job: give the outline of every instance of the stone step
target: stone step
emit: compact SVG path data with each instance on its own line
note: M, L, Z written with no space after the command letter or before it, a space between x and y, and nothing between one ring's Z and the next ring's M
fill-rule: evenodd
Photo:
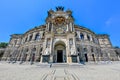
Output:
M84 65L80 63L71 63L70 62L69 67L82 67Z
M35 63L35 65L40 67L41 68L50 68L51 66L51 64L45 63Z
M54 63L50 66L53 67L80 67L84 64L76 63L68 63L70 64L66 63Z
M68 67L69 65L70 64L64 63L52 63L51 67Z

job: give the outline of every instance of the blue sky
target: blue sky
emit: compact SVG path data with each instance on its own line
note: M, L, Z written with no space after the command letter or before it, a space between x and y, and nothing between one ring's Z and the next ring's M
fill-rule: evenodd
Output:
M43 24L45 23L45 19L47 15L47 11L50 9L56 10L55 9L55 7L58 6L63 6L65 7L65 11L66 9L70 9L73 11L73 15L75 19L75 23L86 27L98 34L109 34L110 36L111 41L114 47L115 46L119 46L120 48L120 33L119 35L120 29L120 0L0 0L0 42L8 42L10 38L10 35L13 34L17 33L19 34L24 33L30 29Z

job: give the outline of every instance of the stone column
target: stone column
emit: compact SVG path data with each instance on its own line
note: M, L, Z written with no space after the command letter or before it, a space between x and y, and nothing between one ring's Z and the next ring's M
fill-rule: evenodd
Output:
M8 57L6 56L10 53L8 53L8 49L6 48L1 60L4 61L7 59L4 59Z
M76 45L75 41L76 41L74 36L73 40L73 44L75 52L76 53L77 53L76 50Z
M69 28L67 23L67 30L65 31L69 31Z
M35 56L35 60L33 61L37 62L38 57L39 58L40 47L39 44L36 48Z
M42 63L43 57L42 55L44 55L46 48L47 43L46 45L47 41L47 38L45 38L45 41L43 43L43 49L41 57L40 63Z
M44 54L46 49L47 43L47 38L45 38L45 41L43 45L43 54Z
M53 50L52 47L53 49L53 38L51 38L50 47L50 62L53 62L53 52L52 54Z
M21 53L21 49L19 49L19 53L16 54L18 54L17 59L18 62L20 59Z
M118 61L120 61L120 56L118 54L117 58L118 56Z
M27 41L29 41L30 37L31 34L30 33L27 37Z
M47 23L48 30L49 32L50 23Z
M24 48L21 54L21 57L20 62L24 62L23 61L25 50Z
M78 33L79 38L80 40L80 30Z
M46 22L46 31L48 30L47 27L48 29L47 25L48 26Z
M74 24L72 24L73 31L75 31Z
M43 38L43 31L41 31L39 32L40 38Z
M74 31L72 29L72 23L70 23L70 31Z
M97 62L96 54L97 52L95 46L94 49L94 54L95 62Z
M90 35L90 41L94 41L92 39L92 35Z
M77 62L79 63L80 62L79 57L79 55L77 55Z
M32 37L32 41L34 41L35 40L36 32L34 32Z
M91 50L91 46L87 45L86 49L87 47L87 51L88 61L91 61L91 53L92 55Z
M70 47L69 42L69 38L68 38L66 47L66 51L67 63L71 63L72 61L71 60Z
M97 51L98 55L98 61L101 61L100 54L100 49L98 47L98 53Z
M43 50L42 53L40 60L40 63L44 62L43 61Z
M87 40L87 33L84 32L84 40Z
M26 41L23 39L25 38L21 39L21 44L22 44Z
M54 26L53 28L53 24L52 22L52 27L51 32L53 32Z
M31 46L27 49L30 51L27 52L28 54L26 58L26 61L29 61L30 60L30 56L32 51L32 47Z

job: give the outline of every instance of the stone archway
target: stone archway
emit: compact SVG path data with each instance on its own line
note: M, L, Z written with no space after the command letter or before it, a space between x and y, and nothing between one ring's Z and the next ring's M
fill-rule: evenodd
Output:
M4 51L0 51L0 62L2 58L3 57Z
M66 61L66 44L62 41L57 41L54 46L54 51L53 62L58 63L65 63Z

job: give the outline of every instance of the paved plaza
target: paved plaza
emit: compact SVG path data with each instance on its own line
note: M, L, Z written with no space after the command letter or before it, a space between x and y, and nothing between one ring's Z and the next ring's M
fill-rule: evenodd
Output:
M91 63L92 64L88 63L86 65L72 66L64 66L58 67L60 66L55 66L50 68L48 67L43 67L45 66L41 67L40 65L35 64L31 65L27 64L20 64L22 65L15 63L15 64L3 62L0 62L0 80L120 80L120 62L104 63L95 64Z

